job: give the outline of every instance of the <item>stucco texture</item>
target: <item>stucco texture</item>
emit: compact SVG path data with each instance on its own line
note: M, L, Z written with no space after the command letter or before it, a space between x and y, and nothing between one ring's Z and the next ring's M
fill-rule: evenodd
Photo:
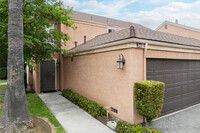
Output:
M34 89L36 93L40 93L40 72L35 70L34 69L32 73L33 79L33 83L32 81L33 85L32 83L33 89ZM40 65L37 65L36 69L39 69L40 67Z
M200 60L200 54L196 53L191 53L181 52L165 51L161 50L163 51L159 50L148 50L147 54L147 58L160 58L175 59L193 59Z
M183 28L168 24L167 25L166 23L167 27L165 30L165 25L164 25L158 29L158 31L170 33L178 35L185 37L189 37L200 40L200 32L195 31Z
M64 58L64 89L71 89L79 94L84 96L101 104L105 107L112 107L118 110L118 113L111 112L112 114L119 118L128 122L137 124L142 122L142 118L137 113L134 103L134 94L133 96L134 88L134 82L145 80L146 67L145 66L146 62L146 58L157 58L180 59L200 59L200 54L190 53L177 52L156 50L146 50L146 54L144 49L130 48L128 49L118 50L106 52L91 54L75 56L72 63L71 58L67 57ZM126 61L123 69L117 69L116 64L119 52L123 54Z
M75 56L72 63L70 58L64 58L64 89L71 89L79 94L84 96L101 104L105 107L112 107L118 110L118 114L113 112L111 113L123 120L127 121L131 123L137 123L142 122L140 118L134 110L134 97L133 92L134 82L143 80L143 50L135 49L124 49L126 50L121 50L92 54L79 56ZM123 69L117 69L116 61L118 60L118 56L119 52L123 54L126 61ZM134 119L135 116L138 119Z
M90 40L96 36L102 34L106 33L108 32L108 28L105 26L95 25L84 23L76 22L75 25L77 26L77 30L76 28L75 30L70 27L64 26L66 25L61 24L61 31L68 34L69 35L71 39L65 44L67 45L62 47L65 49L67 49L67 50L72 48L75 47L75 43L74 43L76 40L77 44L78 45L79 45L83 43L84 43L84 36L86 36L86 41Z

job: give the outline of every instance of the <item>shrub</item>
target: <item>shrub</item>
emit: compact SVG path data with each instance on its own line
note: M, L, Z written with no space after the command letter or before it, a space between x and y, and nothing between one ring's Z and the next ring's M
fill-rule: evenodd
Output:
M100 116L105 116L106 114L106 110L103 109L102 105L98 104L93 101L89 100L86 98L70 90L63 90L62 93L63 96L75 104L78 105L78 106L86 111L94 117L97 118Z
M157 130L152 130L151 128L140 126L142 125L135 125L127 123L123 121L118 121L117 123L117 127L116 129L118 133L161 133L161 132Z
M0 79L6 79L7 77L7 68L5 67L0 67Z
M147 81L136 82L134 86L135 90L135 94L134 92L136 103L136 109L139 115L140 115L146 118L149 123L153 118L158 117L158 116L161 112L163 106L164 96L164 88L165 84L162 82L150 80L145 80Z

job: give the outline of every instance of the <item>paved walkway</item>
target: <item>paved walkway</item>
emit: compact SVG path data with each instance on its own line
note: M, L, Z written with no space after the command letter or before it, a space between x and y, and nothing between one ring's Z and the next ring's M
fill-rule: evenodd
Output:
M39 94L39 96L60 123L67 132L68 133L115 133L115 132L97 120L90 115L86 112L78 107L68 100L60 95L60 92L52 92L54 93L49 93Z
M151 126L163 132L164 133L200 133L200 105L196 105L196 106L173 115L165 117L166 118L161 118L157 120L155 120Z
M7 85L7 83L0 83L0 85Z

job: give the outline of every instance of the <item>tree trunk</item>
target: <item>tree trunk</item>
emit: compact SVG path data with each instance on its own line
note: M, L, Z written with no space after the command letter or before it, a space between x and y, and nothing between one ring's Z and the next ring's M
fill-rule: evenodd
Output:
M146 119L143 115L143 124L142 125L146 127Z
M27 128L28 126L32 124L31 117L30 117L27 105L26 96L24 85L24 67L23 46L23 17L22 4L23 0L9 0L8 29L8 63L7 70L8 68L8 73L7 77L8 81L7 87L4 100L3 110L0 121L0 132L7 133L19 133L24 132Z

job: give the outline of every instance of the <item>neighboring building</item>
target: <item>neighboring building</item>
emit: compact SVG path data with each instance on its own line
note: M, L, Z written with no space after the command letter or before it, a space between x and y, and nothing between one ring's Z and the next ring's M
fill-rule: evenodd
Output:
M61 30L70 34L68 35L73 35L72 40L80 42L76 47L71 42L70 47L74 47L69 51L76 51L76 55L64 56L60 54L55 61L45 61L40 63L40 72L33 72L33 80L34 82L33 87L36 91L36 92L57 90L70 89L84 96L101 104L105 107L109 107L113 109L112 114L121 119L131 123L142 123L142 117L138 115L135 108L134 95L134 82L145 80L156 80L165 82L166 86L164 104L162 115L165 115L182 109L200 103L200 40L193 39L167 33L152 30L141 25L88 14L77 12L77 13L72 19L77 19L77 24L80 23L79 30L73 31L68 30L61 25ZM122 54L125 59L125 63L122 69L118 69L116 62L121 54ZM84 43L84 36L87 36L88 41ZM114 29L114 32L108 33L108 29ZM98 29L105 29L101 31L93 29L96 27ZM104 28L100 27L104 24ZM86 28L81 28L82 26Z
M74 21L77 28L78 29L74 30L70 27L67 27L63 25L61 25L61 30L66 33L68 33L71 38L71 39L67 44L65 47L66 49L70 49L74 47L75 47L75 42L77 42L77 45L84 43L84 40L88 41L101 34L120 30L125 28L131 26L132 23L118 20L113 19L100 16L93 15L75 11L73 11L71 16L72 18L70 19Z
M178 20L176 20L176 23L171 22L167 21L163 22L161 25L156 28L156 31L159 31L169 33L178 35L186 37L189 37L200 40L200 29L195 28L184 25L178 24Z

